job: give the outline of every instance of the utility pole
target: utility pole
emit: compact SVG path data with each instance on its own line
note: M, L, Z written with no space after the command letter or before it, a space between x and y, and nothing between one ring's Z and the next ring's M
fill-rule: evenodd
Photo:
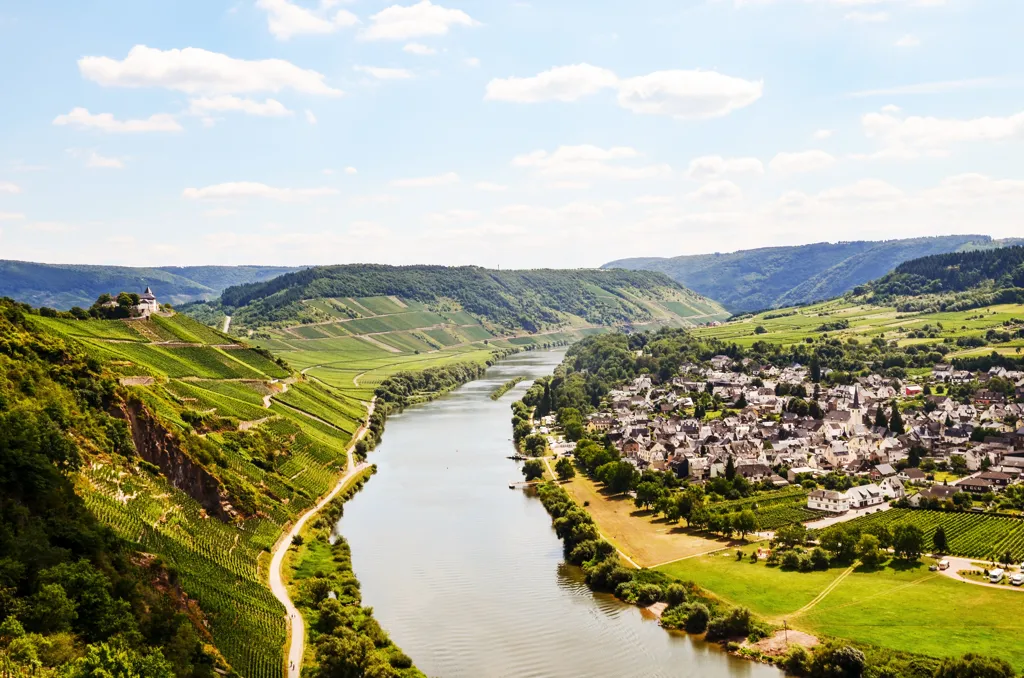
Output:
M786 645L788 648L788 624L787 620L784 620L784 636Z

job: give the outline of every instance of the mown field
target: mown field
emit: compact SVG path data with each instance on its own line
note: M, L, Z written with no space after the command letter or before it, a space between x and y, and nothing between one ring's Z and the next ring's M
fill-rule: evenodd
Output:
M989 329L1004 329L1004 323L1019 324L1024 320L1024 305L1007 304L951 313L900 313L895 308L857 304L840 299L807 306L773 310L712 327L694 329L697 336L712 337L746 346L760 340L787 345L801 342L810 337L820 337L824 332L820 328L839 321L849 322L849 328L828 331L829 336L860 337L867 339L879 337L905 345L970 337L983 337ZM994 350L1005 353L1014 353L1024 345L1024 340L1017 340L974 349L963 349L951 355L987 354ZM911 334L922 329L927 325L936 333L934 338L915 337Z
M1012 663L1018 671L1024 670L1024 644L1015 641L1024 625L1020 621L1024 608L1024 595L1020 591L993 589L967 584L928 570L926 561L905 567L891 565L876 571L856 570L848 574L841 568L805 573L788 571L736 559L733 550L680 561L657 568L671 577L695 582L729 602L750 608L756 614L810 633L937 657L956 656L971 652L1001 657Z

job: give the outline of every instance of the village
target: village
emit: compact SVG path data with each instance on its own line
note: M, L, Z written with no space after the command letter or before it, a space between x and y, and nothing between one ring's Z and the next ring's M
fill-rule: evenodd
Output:
M645 375L608 394L599 411L588 416L586 426L591 438L605 437L637 470L671 471L693 483L704 483L732 472L765 489L801 485L808 489L806 508L823 516L887 508L891 502L916 508L952 508L981 510L996 506L1000 494L1010 485L1020 483L1024 469L1024 406L1012 401L1024 399L1024 373L995 368L986 373L969 373L941 364L912 381L869 375L849 385L829 386L812 382L809 368L795 364L782 369L735 362L727 356L715 356L708 366L685 364L673 380L659 385ZM547 435L555 455L571 453L575 444L556 434L554 415L540 421L536 432ZM966 386L973 395L955 400L948 391ZM986 386L998 383L1003 387L997 391Z

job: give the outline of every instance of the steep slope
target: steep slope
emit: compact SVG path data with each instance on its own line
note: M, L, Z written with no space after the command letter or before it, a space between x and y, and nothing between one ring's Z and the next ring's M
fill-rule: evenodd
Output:
M859 285L878 278L905 261L931 255L1008 245L1017 241L998 241L982 235L959 235L875 242L867 241L811 244L801 246L765 248L721 254L695 255L670 258L637 258L610 262L602 267L658 271L668 275L681 284L717 301L733 312L750 311L804 303L839 296Z
M88 307L100 294L127 291L140 292L150 285L157 291L161 299L177 304L200 299L214 298L227 286L263 281L297 269L293 267L253 266L218 266L145 268L106 266L49 264L4 260L0 260L0 296L7 296L21 302L37 306L48 306L63 310L76 306Z
M312 268L282 276L271 281L238 286L225 290L219 302L237 325L251 327L329 321L340 312L354 318L368 314L356 299L374 297L394 297L400 306L409 302L424 305L432 312L466 312L496 332L529 331L574 324L607 325L656 322L679 325L697 325L729 315L719 305L684 288L667 277L658 273L591 270L553 270L499 271L473 267L348 265ZM312 300L336 300L326 307L303 303Z

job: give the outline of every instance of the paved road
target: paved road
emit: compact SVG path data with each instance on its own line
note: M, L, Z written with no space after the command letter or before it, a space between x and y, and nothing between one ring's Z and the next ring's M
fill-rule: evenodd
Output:
M878 512L889 510L891 507L889 501L885 503L865 508L848 511L842 514L838 514L807 523L805 524L808 529L821 529L836 524L849 521L861 516Z
M354 449L356 444L367 432L369 419L375 408L375 397L369 404L366 421L353 438L347 451L348 464L346 473L331 491L320 500L314 507L299 518L288 533L282 537L274 547L270 569L270 587L274 595L285 607L289 622L290 630L288 678L300 678L305 642L305 628L303 618L291 599L282 577L282 568L284 557L294 538L302 529L309 519L313 517L327 504L358 474L370 467L370 463L355 464Z
M950 567L946 570L940 571L943 575L956 580L978 586L1024 592L1024 587L1017 587L1005 584L994 584L968 579L959 574L960 571L965 570L971 571L981 569L972 563L984 561L977 559L972 559L950 556L946 556L942 558L950 562ZM995 569L990 566L989 569Z

